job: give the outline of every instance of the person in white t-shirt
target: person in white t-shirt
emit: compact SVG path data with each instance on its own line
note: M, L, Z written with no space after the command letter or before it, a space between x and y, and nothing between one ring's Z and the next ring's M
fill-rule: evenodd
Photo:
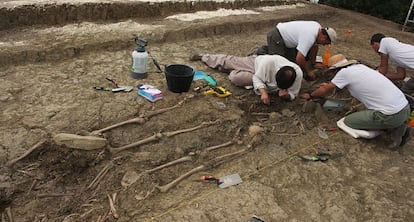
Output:
M331 57L328 62L329 69L334 70L334 76L330 83L322 83L319 88L310 93L305 93L300 96L305 99L316 97L322 97L332 92L336 87L341 89L346 88L350 93L354 97L364 104L367 109L353 113L345 117L344 122L350 128L362 130L385 130L391 133L393 141L390 147L395 148L402 147L410 138L410 130L407 129L407 122L410 112L410 108L407 100L402 92L390 81L384 76L379 74L377 71L357 62L356 60L347 60L344 55L340 54Z
M375 33L371 38L371 45L375 52L379 53L381 60L378 70L381 73L391 80L403 80L406 76L406 69L414 69L414 46L409 44L403 43L392 37L387 37L381 33ZM390 60L395 63L397 69L395 73L389 73L388 70L389 65L388 61Z
M240 57L236 56L220 54L205 54L203 55L192 55L189 59L193 61L200 60L210 67L213 68L228 72L230 81L237 86L249 88L251 86L253 86L255 93L261 96L261 101L268 106L270 103L270 99L269 94L275 93L284 100L293 100L299 93L303 77L302 71L298 65L279 55L268 55Z
M327 45L333 43L336 39L337 35L335 30L329 27L323 28L321 26L318 22L312 21L291 21L289 22L284 22L278 23L274 29L267 34L267 44L257 49L254 53L258 55L268 54L273 55L277 54L282 56L293 62L297 63L301 68L304 74L305 79L309 80L313 80L317 77L306 62L310 61L312 65L316 65L316 57L319 49L318 45Z

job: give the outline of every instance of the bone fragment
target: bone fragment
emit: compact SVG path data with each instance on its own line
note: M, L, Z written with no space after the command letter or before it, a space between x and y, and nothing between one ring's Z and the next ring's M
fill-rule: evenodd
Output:
M140 178L141 174L138 174L136 171L132 170L128 170L124 175L121 180L121 184L123 187L127 187L133 184Z
M184 162L189 161L193 160L192 159L191 156L187 156L180 158L169 162L159 166L152 169L146 170L145 173L151 173L173 165Z
M111 162L104 166L104 167L98 174L94 179L88 186L87 189L92 189L96 187L97 185L102 179L113 165L113 163Z
M115 219L118 219L119 217L119 215L116 210L114 203L115 202L114 197L116 197L116 195L114 196L113 194L112 198L109 194L107 195L110 207L110 212Z
M219 122L219 120L214 121L204 122L203 123L195 127L185 129L174 131L164 133L162 134L166 136L169 137L179 134L194 131L201 128L209 126L215 124Z
M106 127L102 129L96 130L90 133L93 135L100 135L104 132L112 129L115 128L125 125L135 123L143 124L146 120L144 118L140 117L135 117L137 118L130 119L113 125Z
M8 217L9 218L9 222L14 222L14 218L10 207L8 207L5 209Z
M163 137L161 133L158 133L151 136L136 142L121 147L115 148L109 148L109 151L112 153L117 153L124 150L144 144L154 141L158 140Z
M236 157L251 151L254 147L262 141L262 137L261 134L256 134L252 139L248 145L247 148L234 152L219 156L208 162L204 165L199 166L195 168L180 176L171 182L163 186L155 186L162 192L166 192L170 189L174 187L183 180L193 174L203 170L207 167L215 167ZM225 144L229 143L228 141L227 143L223 143Z
M186 97L175 105L170 107L159 109L160 110L151 111L145 114L144 117L146 119L148 119L154 116L171 110L182 106L186 100L190 99L194 97L194 95L189 95L191 96Z
M53 197L71 196L75 195L72 193L44 193L42 194L38 194L37 196L38 198Z
M305 133L305 129L304 124L300 121L298 121L298 125L299 129L303 132L301 133Z
M203 165L196 167L182 175L177 178L171 182L163 186L156 186L160 191L161 192L166 192L177 185L179 183L186 178L192 175L193 174L198 172L204 170L205 166Z
M252 112L251 115L258 116L269 116L270 114L271 113L266 113L256 112Z
M28 192L27 193L28 196L30 193L36 185L37 183L37 179L34 179L30 187L29 188Z
M225 142L225 143L214 146L213 146L206 148L207 151L211 151L224 147L231 145L235 142L232 141L227 141L229 142Z
M191 98L195 96L190 96L185 98L181 101L176 104L176 105L169 107L153 111L150 112L144 115L118 123L98 130L92 131L91 133L85 132L81 133L83 134L88 135L102 135L102 133L115 128L125 125L135 123L141 124L143 123L150 118L154 116L171 110L180 107L186 100Z
M217 157L213 159L210 163L210 167L214 167L219 165L232 159L235 157L236 157L249 151L250 150L246 148L235 152L230 153L220 156Z
M65 217L62 221L62 222L69 221L73 221L70 219L71 217L80 216L80 214L78 213L73 213L71 214L70 214L66 216Z
M35 150L41 146L46 142L48 141L45 139L43 139L37 143L24 153L24 154L17 158L9 161L6 165L10 167L11 166L15 164L17 162L21 160L27 156Z
M168 111L172 110L179 107L184 103L185 99L181 101L175 105L170 107L160 109L153 111L151 111L145 114L144 117L146 119L148 119L156 115L167 112Z
M80 214L79 218L83 218L90 214L91 213L96 209L94 208L91 209L87 211L81 215Z
M154 135L144 139L131 144L116 148L109 148L110 153L117 153L124 150L141 145L147 143L158 140L164 136L169 137L183 133L189 132L205 127L212 125L219 122L219 120L215 120L217 121L204 122L201 124L195 127L180 130L163 133L158 133Z

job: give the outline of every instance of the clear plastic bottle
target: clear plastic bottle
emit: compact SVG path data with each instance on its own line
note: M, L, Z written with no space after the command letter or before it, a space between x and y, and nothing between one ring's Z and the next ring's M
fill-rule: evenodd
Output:
M131 76L136 79L143 79L147 78L148 74L147 73L147 63L149 55L147 51L146 52L145 47L139 46L138 45L137 49L132 52L132 61L131 72Z

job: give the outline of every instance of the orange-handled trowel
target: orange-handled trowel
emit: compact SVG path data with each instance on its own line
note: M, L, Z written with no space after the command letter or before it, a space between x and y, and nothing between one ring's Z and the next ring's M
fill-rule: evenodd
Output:
M206 181L212 181L217 183L218 187L222 188L226 188L230 186L237 185L243 182L239 174L232 174L230 175L229 175L221 177L216 177L208 175L209 176L201 176L201 180Z

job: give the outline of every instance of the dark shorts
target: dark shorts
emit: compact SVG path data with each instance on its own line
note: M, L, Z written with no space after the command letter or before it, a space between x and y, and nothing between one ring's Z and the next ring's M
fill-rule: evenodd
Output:
M295 63L296 63L296 58L297 52L296 48L288 48L286 47L283 39L278 29L276 28L275 28L267 34L267 45L260 47L256 52L257 55L262 55L266 54L273 55L278 55L282 56Z

